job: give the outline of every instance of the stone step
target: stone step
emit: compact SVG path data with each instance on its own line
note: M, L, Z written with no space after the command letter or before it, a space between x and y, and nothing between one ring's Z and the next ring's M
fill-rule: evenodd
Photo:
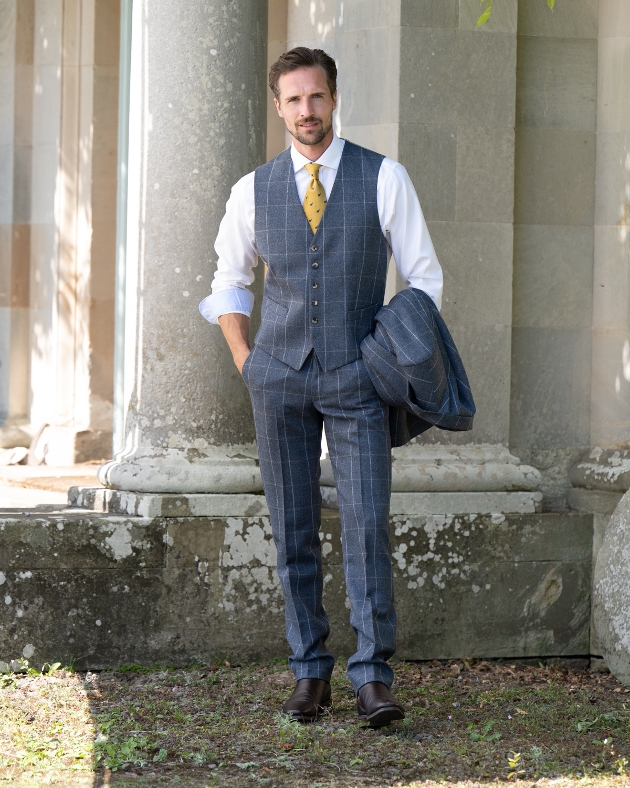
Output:
M73 487L69 489L68 506L92 511L148 517L170 517L195 516L212 517L269 515L264 495L243 493L237 494L155 494L120 491L103 488ZM456 514L501 512L508 513L531 513L539 511L543 495L538 492L393 492L391 499L391 514ZM322 502L325 508L338 508L336 488L321 486Z
M541 492L393 492L391 496L390 514L426 515L431 514L480 514L503 513L532 513L540 511L543 496ZM336 487L321 486L323 506L338 510L337 493Z

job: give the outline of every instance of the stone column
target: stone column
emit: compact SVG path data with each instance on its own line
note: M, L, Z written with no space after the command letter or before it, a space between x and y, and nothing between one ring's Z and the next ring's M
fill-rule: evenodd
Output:
M111 456L113 307L113 282L115 255L116 117L119 6L116 0L34 0L32 127L32 170L29 189L21 188L20 195L30 201L30 328L29 417L32 429L50 425L41 440L48 445L47 464L64 465Z
M0 448L29 444L28 415L29 291L30 210L30 186L32 147L33 20L33 0L0 0L0 94L3 98L0 125Z
M515 208L511 410L510 442L515 452L542 471L546 508L565 510L569 468L589 445L589 392L591 385L591 323L593 288L593 216L595 199L598 45L597 1L591 0L556 3L553 13L539 9L540 24L532 2L519 2L517 107L516 118Z
M269 0L268 7L268 54L267 61L268 71L271 66L287 49L288 0ZM267 122L266 157L268 161L287 147L287 134L284 121L278 115L273 99L273 93L267 89Z
M133 4L131 60L127 234L124 395L126 412L124 447L115 460L102 467L99 478L109 488L154 493L234 493L261 490L250 401L218 326L210 326L198 315L198 303L209 293L216 260L213 244L232 184L265 159L267 3L259 0L213 0L203 3L182 3L175 0L139 0ZM255 287L262 288L262 266Z
M630 60L630 10L625 0L600 0L599 5L593 3L592 14L598 11L596 153L594 215L594 251L591 340L592 344L590 384L590 448L570 470L569 478L574 487L568 492L568 502L573 509L594 514L593 561L595 565L613 511L630 485L630 326L629 291L630 257L630 159L630 83L628 67ZM601 644L597 639L596 617L592 629L591 653L608 656L605 645L611 640L605 633ZM616 567L605 569L610 559L605 559L598 567L594 577L595 618L597 614L597 582L603 579L606 572L616 573ZM626 537L627 530L612 536Z
M392 513L412 505L409 493L449 494L449 506L453 506L453 494L466 493L460 505L473 512L476 498L489 505L486 493L492 493L493 511L510 510L510 506L538 506L540 475L509 453L514 171L514 127L516 92L517 0L496 4L490 23L476 31L479 0L446 0L434 4L409 0L371 0L363 3L333 3L322 6L289 3L288 46L303 45L321 47L335 57L339 68L339 97L334 129L345 138L400 161L407 169L416 188L445 277L444 316L465 362L478 408L473 432L456 434L433 429L406 447L394 450ZM321 467L325 502L334 503L332 469L326 460ZM391 263L385 300L404 286Z

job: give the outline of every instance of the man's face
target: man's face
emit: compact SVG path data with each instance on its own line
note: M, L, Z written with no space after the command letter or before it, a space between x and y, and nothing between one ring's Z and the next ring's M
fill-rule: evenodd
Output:
M301 68L283 75L279 79L279 99L274 99L279 114L285 121L287 128L291 135L304 145L318 145L332 129L332 114L336 106L336 94L331 96L323 68L316 66L315 67Z

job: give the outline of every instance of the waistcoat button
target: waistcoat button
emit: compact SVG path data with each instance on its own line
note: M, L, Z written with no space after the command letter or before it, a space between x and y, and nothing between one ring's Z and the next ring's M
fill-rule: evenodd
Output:
M319 321L318 320L317 318L312 318L312 323L315 324Z
M312 268L316 269L318 268L318 264L319 263L315 262L312 264Z
M311 247L311 251L316 252L318 249L318 247L314 245L312 246Z
M318 305L318 301L317 300L313 300L312 303L313 306L317 306Z
M313 288L317 288L318 286L318 285L315 281L312 285Z

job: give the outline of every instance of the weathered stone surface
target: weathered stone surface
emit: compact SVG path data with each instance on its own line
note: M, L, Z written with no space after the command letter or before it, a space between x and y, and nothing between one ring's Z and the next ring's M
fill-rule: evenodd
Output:
M514 263L513 286L515 295L513 307L513 325L520 327L578 328L591 328L593 290L593 249L594 239L592 227L532 225L517 225L514 229Z
M516 35L509 33L481 34L472 30L452 30L440 28L402 27L400 35L400 51L405 54L400 77L400 122L514 127L514 109L516 50ZM412 93L423 100L406 100Z
M591 332L587 329L539 328L515 327L512 332L512 401L510 430L511 444L519 448L533 446L539 449L558 447L588 447L590 435L589 411L590 395L590 366Z
M392 450L392 491L397 492L472 492L536 490L540 481L540 475L533 467L524 465L502 445L476 444L461 446L411 444ZM320 484L327 486L335 486L331 460L326 459L321 462Z
M531 128L517 128L515 163L516 176L515 197L515 224L568 225L592 226L594 212L595 132Z
M264 516L269 514L264 495L243 493L237 494L196 494L192 493L184 495L139 493L90 487L71 487L68 493L68 506L99 512L146 517L189 517Z
M598 121L598 133L605 133L627 131L630 127L630 103L627 99L629 82L630 58L630 41L622 36L599 39L599 46Z
M574 486L597 490L625 493L630 487L630 449L611 449L603 451L596 448L591 451L589 457L583 461L576 464L570 469L569 477L571 482Z
M484 223L472 221L468 222L430 222L429 228L439 259L449 264L445 266L445 295L443 305L444 317L449 327L509 326L511 322L512 265L513 231L510 223ZM503 174L499 170L497 178Z
M591 522L589 516L548 515L471 517L427 518L426 522L393 518L396 528L397 590L399 617L398 656L419 659L460 655L487 656L586 654L589 648Z
M593 536L592 565L594 570L596 562L610 518L622 497L622 493L616 492L572 488L568 491L567 502L570 508L576 511L592 514L593 518ZM592 614L591 627L591 654L601 654L601 648L598 642Z
M606 664L619 680L630 686L630 495L626 493L618 505L606 529L603 542L597 558L593 580L593 617L597 640Z
M197 304L208 295L216 262L212 248L232 185L265 160L265 87L267 24L267 4L249 0L181 4L170 0L154 5L148 15L140 4L133 5L130 89L128 213L127 217L124 387L125 421L125 446L115 460L102 468L98 478L109 488L147 492L255 492L261 489L249 395L218 327L206 324L197 311ZM260 295L264 278L260 270L253 289Z
M629 285L627 273L630 256L630 236L625 225L626 211L630 211L622 196L625 192L628 175L626 169L619 166L620 158L626 150L630 150L630 131L623 142L618 135L602 135L604 139L598 138L597 164L598 170L598 186L596 194L599 217L596 217L596 225L594 229L594 275L598 286L593 291L593 327L600 330L620 329L627 332L629 312ZM606 157L599 152L615 139L616 146L611 144ZM614 151L616 173L609 159Z
M395 492L391 495L390 508L390 515L448 515L510 513L533 513L540 510L542 493L534 492ZM329 508L338 509L336 488L321 486L323 505Z
M401 9L401 25L407 26L449 28L453 29L457 27L459 14L459 0L426 0L420 4L414 0L402 0L400 5Z
M398 157L403 162L416 189L426 221L454 221L456 208L456 182L457 148L457 126L410 123L401 123L399 127L398 148ZM404 101L415 101L415 93L414 97L404 96Z
M553 42L553 63L550 69L549 56L549 42L543 37L518 36L518 51L516 121L517 128L527 127L595 131L596 125L597 62L598 48L596 39L558 39Z
M0 522L3 546L0 563L0 659L7 659L31 645L34 662L75 657L78 667L100 668L127 662L180 664L230 655L235 658L258 659L285 655L283 604L275 569L275 554L268 517L227 517L137 518L66 512L45 518L3 516ZM471 656L552 656L588 654L592 531L590 516L575 514L468 515L392 516L392 536L399 624L399 656L412 659ZM340 524L336 512L324 511L320 536L323 542L326 607L334 629L329 643L335 654L350 655L354 644L343 578Z
M518 27L519 35L528 36L567 38L596 38L598 30L598 4L590 0L572 0L562 5L558 2L554 7L553 12L534 4L528 0L528 2L518 2ZM606 5L609 0L603 0L599 5ZM554 47L557 41L552 41Z
M514 160L514 128L472 126L457 126L457 178L456 221L463 222L513 223L514 191L513 166ZM488 161L487 150L492 150L492 160Z
M609 446L630 445L630 381L625 378L630 376L627 363L630 348L628 328L595 328L592 337L592 385L591 408L591 443L596 446ZM610 303L611 313L614 308L614 303Z

